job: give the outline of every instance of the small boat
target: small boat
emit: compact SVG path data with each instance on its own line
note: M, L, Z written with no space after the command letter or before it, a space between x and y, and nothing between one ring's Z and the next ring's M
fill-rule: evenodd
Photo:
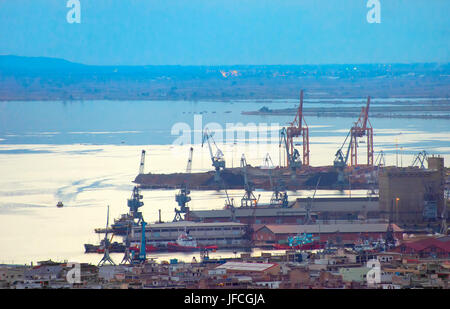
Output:
M169 242L167 245L168 250L171 251L192 251L199 250L200 248L197 243L197 241L190 236L188 236L186 232L182 232L179 236L176 241L177 242Z
M59 208L62 208L64 206L62 202L63 201L59 201L56 206Z

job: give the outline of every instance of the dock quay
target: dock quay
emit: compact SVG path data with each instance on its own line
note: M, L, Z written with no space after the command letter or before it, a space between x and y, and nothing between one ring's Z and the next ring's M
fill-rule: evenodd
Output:
M220 249L241 248L248 248L251 235L248 230L248 225L234 222L207 223L183 221L178 222L160 223L148 224L145 229L147 244L157 247L165 247L170 242L175 242L181 233L185 232L196 240L199 245L204 246L216 246ZM135 227L131 230L130 241L132 245L139 245L142 231L141 227Z

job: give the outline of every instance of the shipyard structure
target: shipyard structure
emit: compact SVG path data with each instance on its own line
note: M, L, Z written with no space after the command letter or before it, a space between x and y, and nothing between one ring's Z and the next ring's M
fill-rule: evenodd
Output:
M374 160L373 139L373 129L369 119L370 96L362 109L359 118L351 127L343 143L337 151L332 166L314 167L310 166L309 129L303 114L303 92L301 92L299 108L293 122L280 130L279 150L286 155L287 166L274 166L269 155L265 157L265 166L253 167L247 164L244 153L241 158L240 167L226 168L224 155L214 140L213 133L205 129L202 144L208 147L211 159L212 170L204 173L192 173L193 147L191 147L185 173L169 174L144 174L145 150L142 151L139 173L135 180L136 186L128 202L129 212L97 232L106 233L102 247L113 248L107 237L107 232L124 237L124 245L117 250L125 250L124 262L129 261L129 252L134 251L132 261L145 262L145 252L199 250L203 252L220 249L230 249L247 251L254 248L300 250L327 250L334 247L360 247L363 243L365 250L387 250L399 248L407 234L448 234L447 220L449 174L442 157L429 155L424 151L417 156L409 167L386 166L382 150ZM175 197L176 204L173 222L146 223L139 208L143 206L141 189L180 188ZM225 207L221 209L197 210L189 208L190 190L222 190L226 195ZM317 189L349 190L367 188L367 197L350 197L326 198L316 197ZM289 191L311 189L312 197L289 199ZM255 196L255 189L273 191L271 199L265 202ZM243 196L237 204L227 193L227 189L243 189ZM364 161L360 156L359 148L361 143L367 147ZM302 145L300 150L294 146Z
M390 219L396 223L409 225L426 223L435 221L446 216L445 201L445 189L446 179L443 157L428 157L428 169L415 167L400 168L396 167L381 169L379 176L379 207L385 218Z

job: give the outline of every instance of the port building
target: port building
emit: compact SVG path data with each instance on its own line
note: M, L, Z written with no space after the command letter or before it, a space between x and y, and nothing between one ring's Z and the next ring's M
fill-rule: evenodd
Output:
M344 221L367 220L380 218L380 212L378 195L371 197L343 197L321 198L311 199L313 198L297 198L293 208L306 210L310 206L310 211L315 214L316 221L320 221L324 223L336 221Z
M145 231L147 244L159 247L166 247L168 242L175 242L181 233L185 232L195 239L200 246L209 246L216 245L220 248L236 248L248 246L248 240L251 236L248 235L248 226L244 224L233 222L211 223L207 223L184 221L148 224ZM142 231L142 227L134 227L131 232L131 243L136 245L140 243Z
M410 167L405 168L391 167L385 168L380 171L379 178L379 196L380 210L385 218L391 218L393 222L400 224L406 224L413 225L437 220L441 215L444 209L445 174L444 161L443 157L428 157L428 168Z
M233 209L202 210L194 211L189 211L186 215L186 220L209 223L212 222L228 222L233 221L245 224L300 224L304 222L307 214L306 209L294 208L273 207L259 206L254 207L237 207ZM315 220L316 214L311 212L311 217Z
M254 238L255 241L270 243L279 243L286 242L289 237L304 233L311 234L315 237L318 237L321 242L330 241L335 243L344 242L349 242L354 243L355 240L368 239L377 240L385 237L388 227L388 223L355 223L351 224L323 224L301 225L260 225L259 227L255 227ZM398 239L403 239L403 229L392 223L394 237Z

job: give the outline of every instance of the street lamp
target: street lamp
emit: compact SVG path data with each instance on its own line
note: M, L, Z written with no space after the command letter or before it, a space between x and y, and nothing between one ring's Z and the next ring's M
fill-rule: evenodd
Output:
M399 196L398 198L397 196L395 199L396 206L395 207L396 215L396 219L397 223L399 219L398 216L399 211L398 207L398 204L400 200Z

